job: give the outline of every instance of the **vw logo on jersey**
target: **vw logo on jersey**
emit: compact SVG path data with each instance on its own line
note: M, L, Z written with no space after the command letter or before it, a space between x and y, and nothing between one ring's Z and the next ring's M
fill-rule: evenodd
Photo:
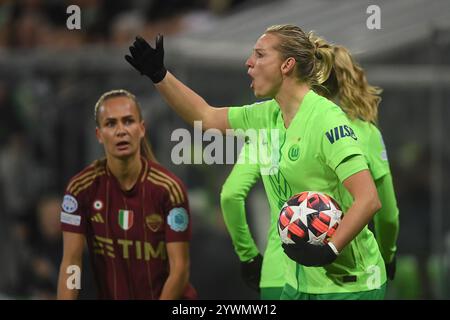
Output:
M278 198L280 202L284 203L292 194L292 190L288 182L285 177L282 173L280 169L279 168L275 171L274 169L273 174L269 175L269 179L271 184L272 189Z
M290 148L288 152L288 156L291 161L295 161L299 158L300 154L299 144L293 144Z

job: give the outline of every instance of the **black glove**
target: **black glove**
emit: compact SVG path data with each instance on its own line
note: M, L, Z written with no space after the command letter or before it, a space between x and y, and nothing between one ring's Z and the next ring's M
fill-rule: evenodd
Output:
M389 280L394 280L396 271L396 257L394 256L393 260L389 263L385 263L386 271L387 276Z
M155 48L153 48L142 38L138 36L131 47L129 47L131 55L126 55L125 58L131 65L143 75L147 76L155 83L157 83L164 79L167 71L164 65L164 58L163 35L157 35L155 43Z
M259 254L253 258L247 261L241 262L241 273L245 283L252 289L259 292L259 284L261 276L261 271L263 259L262 255Z
M337 254L333 250L328 244L322 246L310 244L303 241L299 241L298 243L292 244L282 244L284 251L289 258L295 261L299 264L306 266L323 266L333 263L337 257Z

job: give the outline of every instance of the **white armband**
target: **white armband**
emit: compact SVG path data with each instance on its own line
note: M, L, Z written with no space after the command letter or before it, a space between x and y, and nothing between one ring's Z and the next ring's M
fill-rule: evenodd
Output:
M328 244L333 251L336 255L337 257L339 254L339 252L335 246L332 242L328 242Z

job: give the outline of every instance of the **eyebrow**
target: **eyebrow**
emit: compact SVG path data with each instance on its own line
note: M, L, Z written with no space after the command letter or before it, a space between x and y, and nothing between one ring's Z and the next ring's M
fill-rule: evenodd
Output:
M132 115L127 115L122 117L119 119L125 120L130 119L134 119L134 116ZM104 119L105 122L110 121L117 121L118 118L111 117L107 117L109 118Z

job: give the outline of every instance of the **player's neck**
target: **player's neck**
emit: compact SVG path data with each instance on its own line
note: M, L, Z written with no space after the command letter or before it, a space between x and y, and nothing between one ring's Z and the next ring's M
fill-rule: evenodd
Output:
M299 109L304 97L310 89L308 85L304 84L300 84L294 79L285 79L280 89L275 97L275 99L279 105L282 112L285 128L288 128L291 122L299 110Z
M107 164L108 168L118 181L122 190L126 191L131 190L136 183L139 177L140 173L142 169L142 163L139 154L126 159L119 159L111 157L107 157Z

